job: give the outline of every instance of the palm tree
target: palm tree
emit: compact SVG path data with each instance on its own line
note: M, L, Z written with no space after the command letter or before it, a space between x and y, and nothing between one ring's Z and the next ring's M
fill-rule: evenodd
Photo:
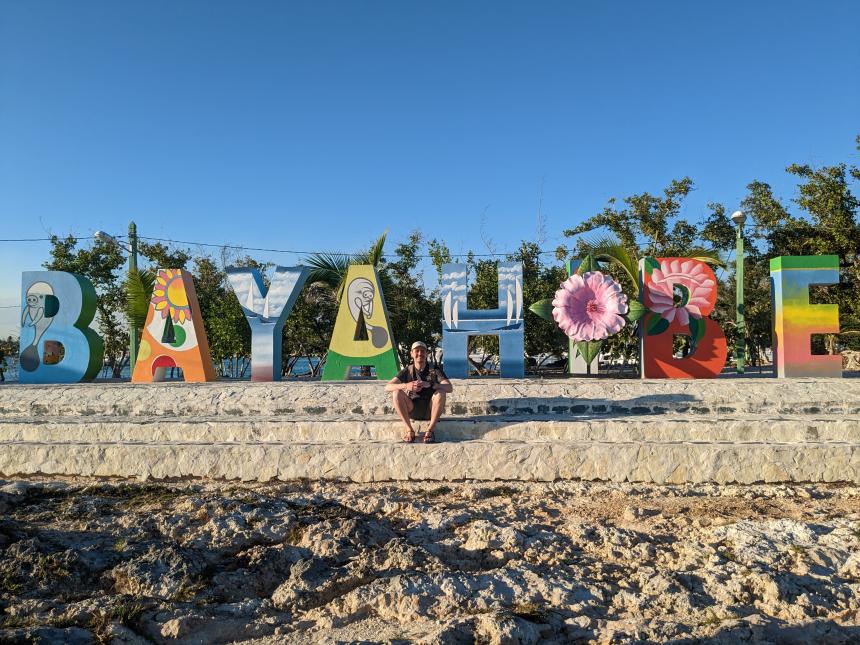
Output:
M320 283L325 285L331 290L337 301L341 298L345 284L346 276L350 265L359 264L370 264L376 267L383 261L383 250L388 231L386 229L367 251L357 253L352 255L339 253L316 253L305 258L305 264L311 268L307 283ZM383 293L386 289L387 277L383 273L380 277Z
M156 272L150 269L131 270L125 282L126 302L125 313L130 324L136 327L139 331L144 328L156 278Z

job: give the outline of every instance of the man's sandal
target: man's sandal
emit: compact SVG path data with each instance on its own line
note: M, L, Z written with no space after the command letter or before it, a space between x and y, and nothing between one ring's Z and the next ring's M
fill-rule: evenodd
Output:
M411 443L415 440L416 436L414 431L411 430L402 435L402 441L405 443Z
M435 436L433 431L431 430L432 431L427 431L424 435L423 439L423 443L427 444L431 443L435 443Z

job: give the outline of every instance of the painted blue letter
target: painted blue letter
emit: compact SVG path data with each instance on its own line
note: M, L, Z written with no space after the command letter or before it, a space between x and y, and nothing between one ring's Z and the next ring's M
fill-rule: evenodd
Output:
M523 281L522 263L517 262L498 264L498 308L491 310L471 310L467 308L467 264L445 264L442 269L441 294L443 305L443 336L444 366L446 374L453 378L466 378L468 374L468 336L499 335L501 376L507 378L522 378L524 374L524 332L522 287Z
M22 309L20 338L19 379L21 383L73 383L94 378L102 368L104 349L102 338L88 326L93 319L96 309L96 292L91 282L83 276L63 271L34 271L22 273Z
M281 371L282 333L284 325L307 278L310 271L306 266L285 267L277 266L267 292L259 271L254 268L227 268L227 274L231 285L240 303L251 328L251 364L253 381L277 381L281 379Z

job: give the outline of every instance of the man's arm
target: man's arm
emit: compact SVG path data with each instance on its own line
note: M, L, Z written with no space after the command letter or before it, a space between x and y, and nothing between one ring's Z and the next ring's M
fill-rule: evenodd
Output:
M445 393L447 394L453 392L453 386L445 375L443 378L439 379L437 383L433 385L433 390L439 392Z
M390 392L401 390L407 391L407 393L411 391L414 387L412 383L402 383L398 377L393 377L385 386L385 391Z

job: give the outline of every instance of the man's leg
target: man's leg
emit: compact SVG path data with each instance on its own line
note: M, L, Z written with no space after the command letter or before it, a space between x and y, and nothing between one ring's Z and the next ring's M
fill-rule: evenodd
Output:
M407 428L407 432L403 436L404 440L413 440L415 434L411 423L410 414L413 408L413 403L403 390L397 390L392 393L392 398L394 407L397 413Z
M426 432L429 434L434 432L437 422L445 408L446 394L443 392L436 392L432 395L431 416L430 421Z

